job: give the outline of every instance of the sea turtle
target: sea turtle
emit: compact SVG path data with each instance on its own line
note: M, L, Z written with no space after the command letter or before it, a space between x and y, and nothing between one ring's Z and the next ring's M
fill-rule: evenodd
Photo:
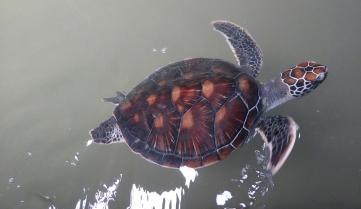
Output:
M328 71L325 66L312 61L307 61L286 69L280 76L266 83L262 84L256 80L262 66L262 51L248 32L235 24L227 21L215 21L211 23L215 30L219 32L225 37L237 60L237 65L219 59L201 58L187 59L163 66L144 80L126 95L118 91L115 97L103 99L116 105L113 115L96 128L91 130L90 134L94 142L105 144L120 142L124 142L136 153L148 160L164 167L177 168L184 166L195 168L208 166L226 158L231 153L259 133L270 150L270 159L267 167L272 174L276 173L284 163L291 151L295 142L298 126L290 116L265 116L264 113L285 102L309 93L325 80Z

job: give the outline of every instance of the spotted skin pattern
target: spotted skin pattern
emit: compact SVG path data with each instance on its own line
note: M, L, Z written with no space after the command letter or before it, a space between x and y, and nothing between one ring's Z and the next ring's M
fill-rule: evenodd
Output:
M290 94L295 97L300 97L304 95L314 89L326 78L327 74L327 70L326 66L317 63L313 61L307 61L297 65L294 67L288 69L281 74L281 78L283 82L288 86Z
M116 126L116 119L115 117L111 117L111 118L103 122L96 128L91 130L91 136L95 139L95 143L99 143L106 144L117 142L122 142L123 136L118 126Z
M227 62L215 59L195 58L171 64L160 69L146 79L131 91L119 105L114 109L114 115L127 143L132 150L150 161L165 167L177 168L181 166L186 166L194 168L208 166L226 158L230 153L247 141L261 113L262 104L259 92L259 83L245 71Z
M280 116L278 115L276 116L268 116L264 118L260 121L258 125L257 130L260 134L265 142L266 146L270 147L269 148L270 154L270 159L267 167L274 175L282 166L293 148L296 137L297 129L298 131L298 126L291 117Z
M243 28L233 23L226 21L213 21L212 24L215 30L221 33L225 37L237 60L239 66L247 68L251 70L251 74L255 77L259 74L263 63L263 57L262 52L255 41L249 33Z

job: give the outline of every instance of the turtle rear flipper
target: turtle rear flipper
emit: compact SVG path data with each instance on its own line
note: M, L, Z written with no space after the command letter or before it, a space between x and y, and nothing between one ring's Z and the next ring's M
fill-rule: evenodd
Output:
M271 171L272 175L276 174L282 166L291 152L293 148L296 138L296 134L298 129L298 125L295 122L291 117L277 116L271 116L263 119L259 124L256 130L259 132L266 144L269 149L270 153L270 159L266 168Z
M110 102L116 105L117 105L122 102L125 98L125 95L121 92L118 91L117 90L116 95L115 97L103 98L103 101L106 102Z
M112 117L111 117L107 120L101 123L97 128L90 130L90 132L89 133L95 143L106 144L121 142L125 141L124 140L123 136L119 127L118 126L116 119L113 115Z

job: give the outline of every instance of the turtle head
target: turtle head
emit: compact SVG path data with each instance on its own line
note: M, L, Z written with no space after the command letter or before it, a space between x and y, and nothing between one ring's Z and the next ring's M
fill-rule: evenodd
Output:
M327 70L326 66L317 63L313 61L306 61L293 67L288 69L281 73L281 78L282 82L288 86L289 94L295 97L300 97L310 92L314 89L326 79L327 75Z

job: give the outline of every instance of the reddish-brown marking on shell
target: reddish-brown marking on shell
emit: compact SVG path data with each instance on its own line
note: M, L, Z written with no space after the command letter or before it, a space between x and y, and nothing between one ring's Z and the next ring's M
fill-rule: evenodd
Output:
M234 91L234 88L233 83L231 80L223 78L215 78L211 81L207 80L203 82L202 89L203 96L209 101L214 109L216 109L220 108L223 104L231 95Z
M158 113L154 119L154 127L151 132L147 140L150 147L152 147L157 150L168 153L172 153L174 151L178 130L179 124L181 119L179 113L173 110L169 110L161 113Z
M175 104L178 100L181 94L181 90L180 87L176 86L174 87L173 87L171 96L173 104L174 102Z
M183 116L182 122L181 124L181 128L188 129L193 127L194 125L194 120L192 111L190 111L188 110Z
M154 127L157 128L162 128L164 125L164 121L163 116L164 115L160 114L154 119Z
M138 138L142 140L145 140L149 134L151 129L148 124L147 121L146 113L144 111L140 111L136 113L135 113L132 118L119 124L122 128L122 132L126 135L130 136L129 137L125 137L128 144L133 144L129 140L134 137Z
M185 107L183 105L177 104L176 103L176 107L178 111L182 113L185 112Z
M126 121L130 119L130 118L134 116L134 107L131 102L126 100L122 103L114 110L114 114L117 118L121 118L121 121Z
M122 111L126 112L127 111L133 106L131 105L130 101L126 101L122 103L120 107Z
M125 101L117 106L114 112L127 144L135 152L140 154L146 159L166 167L179 167L183 165L194 168L213 164L227 157L233 150L241 145L248 137L248 129L252 128L259 114L258 110L262 110L262 104L258 103L257 109L253 107L259 99L257 82L243 71L232 64L217 60L199 58L197 59L187 60L172 64L160 69L133 89L126 97ZM253 111L247 113L251 107Z
M246 74L242 74L239 78L238 81L238 85L239 91L240 91L242 96L247 102L248 107L250 108L256 105L256 104L258 100L258 87L256 83L254 82L252 77Z
M157 100L154 106L156 106L157 109L161 109L161 110L165 109L169 109L169 105L170 107L172 104L170 96L170 89L166 88L164 88L158 91L158 93Z
M215 148L214 141L211 135L213 126L213 116L211 107L207 100L204 99L199 102L193 105L183 116L182 121L180 128L180 132L176 149L176 153L183 156L201 156L205 151L211 150ZM184 120L187 122L183 122Z
M148 96L147 101L148 105L152 105L156 102L157 98L158 97L154 94L150 94L152 95Z
M205 80L202 85L202 92L204 96L208 99L211 98L212 94L213 96L214 90L214 85L211 81L207 80Z
M239 79L239 88L243 90L244 91L249 91L250 89L250 83L248 79L243 76L242 75Z
M153 92L157 90L157 85L152 82L147 82L143 81L136 87L127 95L126 94L126 99L117 106L114 111L114 115L118 120L123 122L129 120L133 118L136 122L137 120L135 114L139 113L139 120L142 120L143 116L141 115L144 111L144 107L148 106L148 103L146 99L151 94L148 92Z
M215 123L221 123L224 118L225 118L227 111L227 110L226 106L223 106L223 108L222 106L216 114L215 119Z
M173 88L172 95L172 100L179 112L184 112L188 110L197 100L200 97L201 93L201 86L199 81L192 80L188 80L183 82L177 86Z
M239 97L233 97L230 101L226 102L222 108L216 113L215 120L215 138L216 146L219 147L229 143L231 141L232 141L243 126L248 110L246 106L243 102Z

